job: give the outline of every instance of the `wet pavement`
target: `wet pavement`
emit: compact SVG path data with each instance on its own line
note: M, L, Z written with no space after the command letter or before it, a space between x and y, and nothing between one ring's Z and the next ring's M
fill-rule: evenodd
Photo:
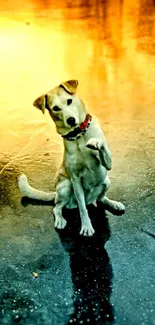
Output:
M123 325L155 325L155 157L155 8L154 1L139 0L135 1L74 1L21 1L20 4L13 0L2 4L0 10L0 48L1 92L0 101L1 105L0 118L0 235L1 239L0 250L0 324L5 325L19 324L24 325L110 324ZM53 190L53 181L55 172L61 161L63 149L61 139L56 133L54 125L47 114L43 115L32 106L33 100L41 94L57 85L62 81L74 78L79 80L79 93L90 108L90 112L100 119L113 155L113 168L110 172L111 184L109 191L109 197L120 201L126 205L126 215L116 217L103 211L102 207L89 206L89 213L96 233L91 239L79 236L79 218L77 209L63 212L69 223L66 229L58 232L54 228L54 222L52 214L52 205L22 198L17 187L17 177L21 171L26 173L31 183L40 189Z

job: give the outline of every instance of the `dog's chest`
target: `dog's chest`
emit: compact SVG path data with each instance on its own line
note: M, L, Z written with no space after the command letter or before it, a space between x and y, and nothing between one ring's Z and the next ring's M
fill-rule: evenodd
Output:
M95 152L86 147L86 146L85 142L79 141L81 142L76 145L72 145L72 149L70 146L70 149L66 156L65 163L68 172L71 178L73 174L82 179L83 185L87 189L97 185L100 184L101 180L105 177L106 171L104 167L100 164L98 152L95 149Z
M81 143L76 143L76 144L71 146L68 151L66 157L66 164L69 169L76 170L80 170L85 168L89 168L88 169L92 167L92 163L96 165L96 157L92 154L91 150L87 148L85 144Z

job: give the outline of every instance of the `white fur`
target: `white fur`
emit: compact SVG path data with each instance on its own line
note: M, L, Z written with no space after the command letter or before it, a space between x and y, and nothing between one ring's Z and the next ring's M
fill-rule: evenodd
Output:
M62 229L66 226L66 221L63 217L62 212L63 207L72 208L78 207L79 209L81 220L81 227L80 234L86 236L92 236L94 232L87 210L87 205L96 202L102 202L106 209L115 214L124 213L125 209L123 204L119 202L110 200L104 195L109 188L110 182L107 171L111 169L111 153L108 147L104 134L97 122L93 118L85 135L77 140L73 141L64 140L64 154L63 161L58 174L56 182L56 193L47 193L35 189L30 186L25 175L21 175L19 178L19 187L22 194L34 199L49 201L55 199L55 206L53 210L55 218L55 227ZM63 89L58 88L58 90L53 93L51 92L47 93L48 99L49 113L56 125L57 132L62 135L66 134L75 129L67 124L67 119L70 117L74 117L76 122L76 126L80 125L84 120L87 112L85 105L78 96L69 94ZM58 112L54 112L54 106L58 106L61 110ZM72 99L72 103L67 106L67 100L68 98Z
M28 177L24 174L21 174L18 179L18 183L20 191L23 195L29 198L34 199L46 201L50 201L54 200L55 196L55 192L49 192L49 193L35 189L29 185L27 178Z

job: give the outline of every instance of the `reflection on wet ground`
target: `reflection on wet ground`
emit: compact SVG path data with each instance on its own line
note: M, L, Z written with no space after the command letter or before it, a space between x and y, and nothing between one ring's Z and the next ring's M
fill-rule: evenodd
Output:
M154 225L155 139L155 8L153 0L143 0L131 1L127 0L55 1L28 0L22 1L10 0L1 4L0 13L0 48L1 92L0 101L1 105L0 116L0 176L1 264L1 317L3 324L34 324L48 325L73 323L80 324L88 318L93 319L93 325L107 323L105 315L109 315L109 322L114 322L119 325L155 325L154 302L155 287L154 282L154 269L155 229ZM17 177L21 171L25 172L33 184L46 190L53 190L53 177L62 157L62 143L48 114L43 115L32 106L33 100L41 94L54 87L64 80L79 79L79 93L92 112L100 119L113 154L113 168L110 173L112 184L108 194L113 198L124 202L127 208L126 216L116 218L108 216L112 234L109 238L107 219L100 216L100 211L91 213L103 219L101 233L88 243L84 240L69 233L57 234L53 228L53 219L50 206L24 200L20 203L20 196L17 186ZM32 272L38 272L38 278L34 280ZM104 249L105 240L110 238L107 242ZM93 307L92 302L98 305ZM114 275L112 280L112 267ZM104 313L105 309L110 312Z
M2 324L11 324L15 322L22 324L83 324L87 323L92 324L111 324L114 318L113 311L113 307L110 301L110 297L112 289L112 269L108 255L104 246L110 235L108 220L103 214L103 210L90 205L89 210L89 214L96 232L95 236L90 238L79 236L80 224L77 210L63 212L68 222L67 228L63 231L59 231L57 236L52 224L46 216L46 223L37 217L37 222L36 235L34 231L36 221L32 221L32 215L28 216L27 221L23 223L22 218L16 227L15 234L12 235L7 244L6 236L2 235L2 241L5 247L1 249L2 255L1 290L1 318ZM38 273L38 278L33 278L33 272ZM38 242L38 247L35 246L36 238ZM99 222L102 217L102 224Z

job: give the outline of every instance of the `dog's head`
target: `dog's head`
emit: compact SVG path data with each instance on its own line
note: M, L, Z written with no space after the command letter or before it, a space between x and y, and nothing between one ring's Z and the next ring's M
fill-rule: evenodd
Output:
M85 118L86 114L86 109L84 104L80 98L76 95L78 84L78 80L71 80L64 82L52 90L41 96L34 101L33 105L39 109L44 113L47 108L51 117L55 123L57 130L59 134L63 135L67 133L73 129L81 123L82 123Z

